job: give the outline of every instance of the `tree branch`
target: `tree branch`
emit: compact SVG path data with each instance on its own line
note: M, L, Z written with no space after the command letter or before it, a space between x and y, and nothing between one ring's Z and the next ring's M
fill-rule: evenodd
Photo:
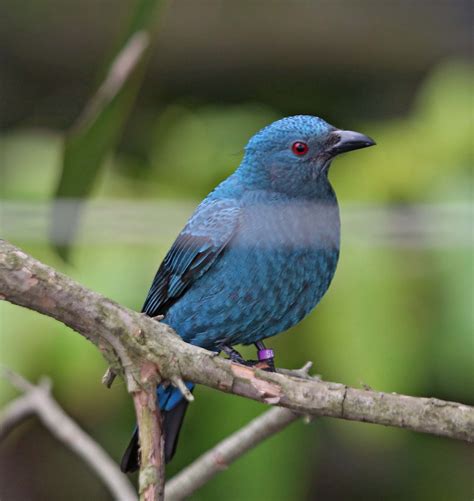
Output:
M2 442L8 434L24 420L34 415L35 411L31 399L28 394L19 397L5 406L0 413L0 442Z
M18 389L25 393L9 404L0 415L0 441L20 422L27 417L36 414L52 434L83 459L109 489L114 498L123 501L133 501L137 499L134 490L128 480L120 471L116 464L96 442L88 435L68 416L51 395L51 382L47 379L42 379L37 386L33 385L19 375L7 370L2 370L2 376L9 381Z
M166 484L165 501L178 501L189 496L201 487L245 453L256 446L269 437L277 433L302 416L284 408L273 408L253 420L240 430L225 439L178 473ZM311 379L309 372L312 366L312 362L307 362L302 368L294 371L282 370L285 372L296 377Z
M162 422L156 396L157 376L156 366L146 361L141 368L142 384L147 386L146 389L133 392L133 399L135 407L140 440L140 463L139 486L140 499L145 501L162 500L164 496L165 475L164 470L164 444L161 426Z
M189 496L219 473L227 468L234 461L269 437L277 433L302 416L287 409L277 407L271 409L253 420L240 430L229 436L178 473L166 484L165 493L165 501L179 501Z
M167 326L142 314L132 311L84 287L66 276L43 264L6 242L0 240L0 294L3 299L53 317L67 325L98 346L114 371L124 376L129 392L147 391L141 375L143 365L150 363L156 367L156 377L172 381L187 380L265 403L285 407L297 413L338 418L386 425L468 441L474 441L474 407L430 398L421 398L352 388L340 384L276 373L271 373L229 362L213 353L184 342Z

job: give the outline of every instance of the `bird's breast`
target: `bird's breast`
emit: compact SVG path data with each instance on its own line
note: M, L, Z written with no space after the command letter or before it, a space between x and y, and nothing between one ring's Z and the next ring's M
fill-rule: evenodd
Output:
M250 343L276 334L299 322L319 301L327 290L335 271L339 253L339 218L337 205L308 202L279 201L279 203L260 203L248 204L242 208L237 231L232 239L208 272L199 279L183 298L172 307L167 314L168 321L187 341L207 347L211 347L222 342L229 344Z
M241 264L239 268L248 276L247 280L257 276L263 293L271 294L274 289L285 302L290 303L299 298L312 306L317 302L327 289L335 271L339 254L340 228L338 206L334 203L321 203L310 201L297 201L289 200L276 203L256 205L245 208L236 238L231 243L231 251Z
M339 255L339 218L337 206L298 202L273 204L247 208L243 213L239 230L225 255L226 269L232 270L226 287L231 305L238 305L237 310L248 323L231 338L231 342L250 343L262 338L271 336L288 328L297 323L313 309L325 293L334 275Z
M264 249L271 252L273 250L280 252L311 252L315 250L330 251L339 250L340 232L339 212L336 200L322 201L294 200L290 199L268 203L256 203L243 208L238 231L233 242L234 246L250 249Z

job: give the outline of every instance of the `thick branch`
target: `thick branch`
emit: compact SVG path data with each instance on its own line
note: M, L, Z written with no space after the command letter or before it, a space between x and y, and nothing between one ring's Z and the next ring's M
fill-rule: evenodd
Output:
M7 379L24 394L9 404L0 415L0 438L6 437L7 433L22 421L25 417L36 414L44 425L51 433L86 462L86 463L108 488L115 499L119 499L123 501L133 501L137 499L132 486L120 471L116 464L96 442L88 435L68 416L51 395L51 383L44 378L36 387L17 374L4 370L2 375Z
M144 501L163 501L165 480L164 469L164 444L162 430L162 422L156 396L157 375L155 365L147 362L141 366L141 381L143 388L132 393L136 412L140 443L140 463L139 486L140 499Z
M428 398L422 398L351 388L341 384L305 379L253 369L229 362L207 351L183 342L169 327L145 316L125 308L77 283L34 259L5 241L0 241L0 293L4 299L58 319L96 344L115 370L126 371L129 391L137 391L140 387L139 369L145 360L155 364L161 377L175 381L179 377L223 391L287 408L299 413L333 417L393 426L468 441L474 441L474 407Z

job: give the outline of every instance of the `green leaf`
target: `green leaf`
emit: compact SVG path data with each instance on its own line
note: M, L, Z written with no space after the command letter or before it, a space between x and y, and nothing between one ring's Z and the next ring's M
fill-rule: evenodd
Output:
M150 44L150 31L159 0L139 0L122 39L108 67L102 82L86 106L83 112L65 138L61 173L55 194L50 235L54 248L64 260L68 260L72 243L77 232L83 200L89 196L102 166L107 156L117 143L142 81L148 57Z

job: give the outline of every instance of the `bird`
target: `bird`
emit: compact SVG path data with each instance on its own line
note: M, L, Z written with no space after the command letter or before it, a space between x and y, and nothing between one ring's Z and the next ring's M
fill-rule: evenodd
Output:
M299 115L280 119L266 126L251 138L245 148L243 158L237 169L208 195L196 209L164 258L154 278L142 310L148 316L162 318L184 341L206 349L227 354L236 363L266 362L266 369L274 370L274 353L265 347L263 340L285 331L299 322L318 304L330 285L336 270L340 248L340 218L337 198L328 178L329 168L334 157L342 153L375 145L375 141L366 135L354 131L338 129L317 116ZM160 385L157 390L157 398L163 421L165 462L169 462L174 455L181 426L188 402L177 387ZM139 466L138 430L136 429L120 463L123 472L135 471ZM247 362L233 346L256 344L258 361ZM187 388L192 392L194 384L186 381Z

